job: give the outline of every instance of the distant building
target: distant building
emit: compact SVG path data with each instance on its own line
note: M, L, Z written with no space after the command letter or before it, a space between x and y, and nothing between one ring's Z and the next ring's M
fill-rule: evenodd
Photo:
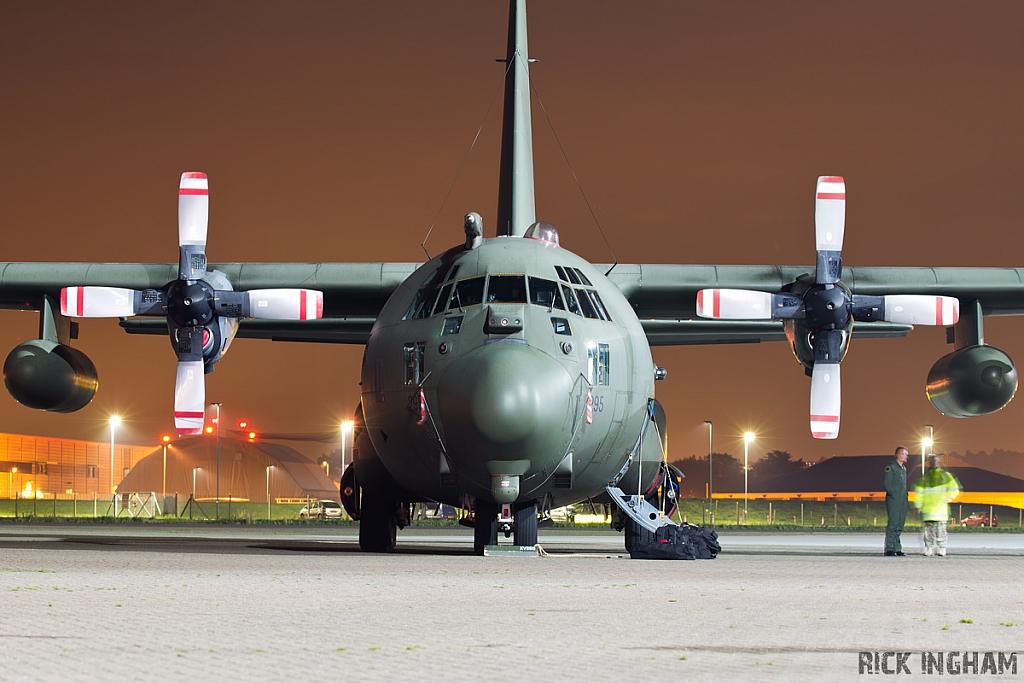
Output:
M128 472L144 457L154 451L154 446L142 446L116 443L113 452L113 478L111 478L111 442L95 442L0 433L0 495L11 499L18 491L27 497L39 492L46 494L77 494L84 497L94 493L107 497L111 492L111 481L116 487Z
M768 500L858 501L883 501L885 497L883 482L884 469L893 459L892 455L833 457L794 472L762 480L749 480L748 498ZM1024 480L1011 477L972 466L964 461L946 456L942 458L942 465L961 481L963 491L957 499L956 503L995 505L1024 508ZM920 476L920 456L912 457L908 465L908 487L913 501L913 485ZM714 498L732 500L744 498L741 488L738 492L715 492Z
M194 467L197 500L213 500L217 493L217 438L201 436L173 440L167 447L166 478L162 446L144 446L115 443L113 454L113 478L111 474L111 443L7 434L0 434L0 496L11 498L17 493L23 497L46 496L108 497L111 493L111 480L118 493L176 493L184 499L191 495ZM271 467L269 479L271 497L275 499L297 499L306 497L339 500L339 491L319 465L291 448L273 443L244 441L220 437L220 494L222 500L267 501L267 466Z

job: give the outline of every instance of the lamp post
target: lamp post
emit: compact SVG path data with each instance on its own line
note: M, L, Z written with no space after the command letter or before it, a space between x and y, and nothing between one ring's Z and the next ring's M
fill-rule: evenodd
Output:
M9 471L9 496L13 491L13 473L17 473L18 469L17 467L12 467Z
M749 471L748 460L749 444L756 439L756 435L751 432L746 432L744 435L744 523L746 522L747 516L748 492L748 469Z
M713 421L704 421L708 428L709 440L709 453L708 451L709 467L708 496L708 507L710 518L710 523L713 529L714 524L713 499Z
M121 423L121 418L117 415L111 415L108 420L110 427L111 442L110 457L110 493L114 494L115 490L114 485L114 471L115 465L114 460L115 438L116 427Z
M193 482L192 497L195 501L197 497L197 471L201 469L201 468L197 466L193 468Z
M329 478L329 473L330 463L329 461L325 461L321 463L321 467L325 468L325 472L327 477Z
M216 409L216 417L214 418L216 423L216 459L215 490L215 516L219 521L219 506L220 498L219 491L220 469L220 431L221 403L214 403L212 404Z
M344 475L346 459L346 448L349 441L352 437L354 426L354 421L350 420L346 420L341 423L341 473Z
M925 469L927 452L931 449L934 443L934 426L929 424L924 426L928 431L928 436L922 439L922 450L921 473L923 477Z
M267 497L268 519L268 523L271 519L271 508L270 485L270 476L271 470L274 466L269 464L266 468L266 485Z
M166 480L167 458L167 450L171 437L168 435L162 435L163 458L162 481L162 496L166 496Z

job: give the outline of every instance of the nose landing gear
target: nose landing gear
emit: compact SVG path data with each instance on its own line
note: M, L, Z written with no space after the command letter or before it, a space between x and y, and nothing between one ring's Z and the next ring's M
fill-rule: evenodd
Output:
M512 537L514 546L533 547L537 542L538 517L536 500L525 503L497 505L499 504L479 499L474 502L474 553L482 556L487 545L497 545L499 531L507 538Z

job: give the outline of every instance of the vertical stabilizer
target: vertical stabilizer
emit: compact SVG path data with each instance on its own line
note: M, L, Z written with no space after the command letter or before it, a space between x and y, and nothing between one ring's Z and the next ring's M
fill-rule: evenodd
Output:
M508 41L506 57L506 69L497 226L497 235L522 236L535 220L535 208L530 93L528 59L526 5L525 0L510 0Z

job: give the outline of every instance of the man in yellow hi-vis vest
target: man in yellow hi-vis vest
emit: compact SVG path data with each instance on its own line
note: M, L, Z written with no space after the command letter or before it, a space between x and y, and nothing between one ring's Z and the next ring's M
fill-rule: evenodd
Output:
M940 467L939 456L932 455L927 458L927 469L915 485L915 507L921 510L924 541L924 556L931 556L934 552L941 557L946 555L947 536L946 525L949 517L948 504L960 494L961 487L956 478L948 471Z

